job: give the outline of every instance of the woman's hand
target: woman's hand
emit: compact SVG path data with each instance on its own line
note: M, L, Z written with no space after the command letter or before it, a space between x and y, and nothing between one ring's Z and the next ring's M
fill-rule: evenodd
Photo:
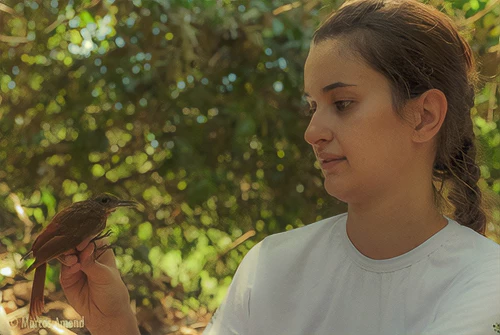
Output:
M90 243L90 237L77 246L76 250L69 251L58 259L62 264L60 278L60 282L68 301L79 314L83 316L86 328L93 334L139 334L136 318L131 309L129 294L117 268L113 251L109 249L104 251L98 250L94 253L94 243ZM107 238L96 241L97 247L108 244ZM100 255L95 261L95 254Z

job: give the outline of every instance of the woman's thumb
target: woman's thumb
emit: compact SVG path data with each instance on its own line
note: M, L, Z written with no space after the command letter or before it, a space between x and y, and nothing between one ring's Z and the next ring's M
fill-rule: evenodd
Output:
M115 262L112 250L106 250L101 256L95 259L95 252L87 257L84 257L87 255L82 255L80 262L81 262L81 270L87 275L88 281L97 284L104 285L112 283L115 281L117 276L120 277L119 272L114 263ZM109 264L108 259L111 256L113 264ZM107 262L100 263L101 258ZM108 254L106 258L104 254ZM115 265L115 266L108 266L110 265ZM96 254L99 255L99 252Z
M88 281L95 284L104 285L111 284L116 281L117 273L119 278L118 270L115 268L111 268L103 264L99 263L99 261L91 261L87 264L83 265L81 269L87 276Z

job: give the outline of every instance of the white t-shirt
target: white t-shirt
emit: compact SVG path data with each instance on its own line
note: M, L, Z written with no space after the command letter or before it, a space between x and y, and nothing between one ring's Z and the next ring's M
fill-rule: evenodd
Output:
M202 335L431 335L500 335L500 245L447 217L447 226L420 245L407 253L390 259L376 260L366 257L357 250L348 238L346 231L347 212L306 226L269 236L254 246L243 259L236 272L225 299L212 318Z

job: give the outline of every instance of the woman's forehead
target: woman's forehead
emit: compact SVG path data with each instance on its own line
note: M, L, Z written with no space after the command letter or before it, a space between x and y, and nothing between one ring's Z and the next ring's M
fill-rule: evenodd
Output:
M343 45L334 39L316 44L312 44L304 66L304 92L312 94L309 90L318 90L335 82L340 82L360 86L364 83L372 85L373 83L385 79L382 74L375 71L365 64L352 56L350 52L344 52L339 50Z
M323 41L316 44L312 43L307 56L304 67L305 72L309 67L316 71L315 67L332 70L341 70L347 66L359 65L362 69L367 66L360 58L357 54L350 49L347 43L340 39L331 39Z

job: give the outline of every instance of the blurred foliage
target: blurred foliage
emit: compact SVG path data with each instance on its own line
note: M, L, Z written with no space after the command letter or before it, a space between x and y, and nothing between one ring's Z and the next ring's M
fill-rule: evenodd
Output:
M118 210L108 221L119 267L135 303L142 330L152 333L163 324L169 327L193 324L201 317L192 311L213 311L221 302L237 266L247 251L265 236L298 227L347 210L346 205L329 196L323 189L322 176L311 148L302 138L308 122L302 97L302 71L312 33L323 18L344 1L294 1L262 0L237 1L223 0L140 0L126 1L104 0L18 0L0 2L0 198L0 252L24 253L43 226L62 208L103 191L143 203L139 212ZM499 96L498 77L500 22L500 1L465 0L455 1L432 0L427 2L449 15L462 27L476 54L482 74L491 78L477 96L473 112L475 131L485 149L480 185L484 192L500 195L500 117L496 112ZM48 290L59 293L58 266L48 267ZM489 230L490 237L498 241L500 212L497 206Z

